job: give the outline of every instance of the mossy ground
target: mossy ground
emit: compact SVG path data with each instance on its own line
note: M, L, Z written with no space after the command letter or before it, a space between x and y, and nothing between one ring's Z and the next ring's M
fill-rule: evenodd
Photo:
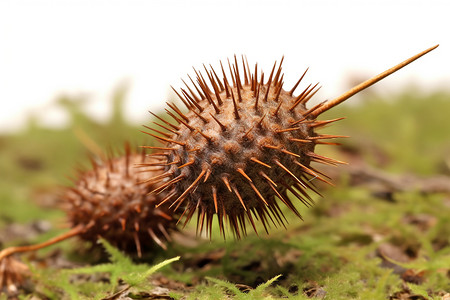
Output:
M195 236L194 224L188 224L184 235L166 251L158 249L144 260L126 265L117 258L103 268L64 272L64 268L98 263L100 259L81 251L87 247L75 238L32 255L22 255L24 261L29 261L33 271L32 281L19 297L27 299L106 298L121 290L128 298L139 299L221 299L225 298L246 299L277 298L304 299L315 297L323 299L440 299L450 292L450 194L427 192L410 187L397 190L371 182L356 183L347 167L338 168L332 171L335 187L319 185L324 197L315 197L316 205L311 209L297 205L305 220L298 220L286 209L287 228L272 228L268 236L261 228L259 237L253 232L239 242L231 239L223 241L217 231L211 240ZM5 246L38 242L64 231L64 215L58 208L57 196L63 185L70 185L69 177L75 175L74 167L88 165L87 154L102 149L121 149L125 140L137 145L154 143L138 130L142 128L126 124L120 114L123 97L121 90L114 100L114 113L110 121L102 124L93 121L83 114L81 104L75 99L61 99L58 103L66 108L72 117L72 127L58 130L40 128L31 120L27 129L17 134L0 136L0 242ZM331 118L345 116L345 120L320 131L324 133L350 135L350 139L340 140L342 147L322 146L317 149L319 153L346 160L361 168L370 167L390 175L434 178L450 175L450 96L445 93L422 95L418 93L401 93L393 99L383 99L375 95L366 95L358 100L361 104L340 106L323 116ZM179 260L149 278L147 284L131 284L154 264L178 256ZM45 219L49 226L39 225Z

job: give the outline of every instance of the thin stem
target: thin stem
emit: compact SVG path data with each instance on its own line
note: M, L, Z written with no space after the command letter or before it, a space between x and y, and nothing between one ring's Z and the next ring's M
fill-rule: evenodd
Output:
M346 100L357 93L372 85L388 76L409 64L424 55L433 50L439 46L439 44L434 46L417 54L397 65L377 75L370 79L365 81L358 85L354 87L340 96L332 100L327 102L321 107L311 113L310 116L314 118L324 112Z
M25 246L10 247L0 251L0 261L5 258L15 253L27 252L32 251L38 250L54 244L77 235L83 232L87 228L80 224L69 231L53 238L49 240L38 244Z

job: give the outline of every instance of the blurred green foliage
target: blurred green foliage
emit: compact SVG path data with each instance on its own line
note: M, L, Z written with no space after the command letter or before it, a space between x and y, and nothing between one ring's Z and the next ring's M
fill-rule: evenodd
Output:
M406 283L412 294L437 299L445 292L450 292L449 263L450 251L449 210L448 195L424 195L413 191L396 195L393 202L382 200L363 187L351 187L343 175L342 182L335 182L336 187L323 189L324 198L315 198L317 204L310 209L297 205L305 220L301 222L287 210L288 228L272 228L270 235L252 233L242 241L222 240L215 227L212 241L199 240L194 246L172 245L168 251L155 253L153 260L162 261L179 255L181 259L162 271L167 278L195 287L181 291L170 291L174 299L221 299L225 297L240 299L273 298L305 299L314 296L330 299L385 299L404 288L404 281L390 268L384 268L382 258L375 253L381 244L386 243L414 249L416 257L409 263L393 262L403 267L425 272L425 280L420 284ZM48 220L57 227L65 217L55 205L43 205L45 196L58 194L62 186L72 185L69 178L76 175L75 169L89 167L88 156L104 149L120 150L126 140L135 145L148 145L154 142L137 127L124 121L123 113L125 90L118 90L113 100L113 114L107 123L99 123L83 114L83 102L76 99L62 98L55 104L65 107L71 117L72 125L64 129L40 128L32 119L26 129L18 133L0 137L0 230L9 224ZM379 168L398 173L412 173L422 175L450 174L450 119L447 115L450 110L449 94L439 92L428 95L407 91L389 100L375 95L360 100L360 104L340 105L320 118L346 117L346 119L322 130L323 133L349 135L350 139L342 139L343 148L361 155L363 160ZM436 224L426 231L405 220L406 216L429 215ZM87 283L81 287L69 289L67 297L98 290L101 283ZM215 259L207 258L205 263L199 263L197 258L213 252L223 253ZM62 296L50 287L40 291L52 299ZM113 291L121 272L109 284L99 288L103 291ZM319 147L318 152L339 155L337 148ZM36 240L43 240L62 230L53 229ZM64 273L50 269L35 271L38 277L47 272ZM113 272L119 262L113 260L108 270ZM67 255L73 255L70 248L62 247ZM9 240L7 244L16 244L21 240ZM241 285L246 285L250 290L243 292ZM61 276L59 281L66 282L67 277ZM192 224L186 230L191 232Z
M450 174L450 119L447 114L450 110L450 95L446 92L435 92L425 96L412 88L407 91L397 95L390 99L386 99L376 95L372 95L366 99L359 99L358 104L354 102L336 107L321 116L325 118L346 117L346 119L335 124L326 129L327 133L348 135L352 138L345 140L347 145L358 149L367 161L377 165L377 153L382 152L388 161L382 165L378 161L378 166L385 167L389 170L397 173L410 172L421 175L430 175L440 173Z

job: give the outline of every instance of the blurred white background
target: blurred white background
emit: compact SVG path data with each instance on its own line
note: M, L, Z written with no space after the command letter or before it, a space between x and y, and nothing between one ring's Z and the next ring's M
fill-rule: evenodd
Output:
M53 104L60 95L84 96L91 100L86 110L100 119L108 118L110 111L110 99L116 87L125 84L129 87L126 115L130 120L142 123L148 118L147 110L159 110L170 95L170 85L181 87L180 78L192 73L192 67L201 68L203 63L218 66L218 60L246 53L251 66L257 61L267 74L275 61L285 55L284 67L286 87L290 88L306 68L311 67L305 81L315 83L320 81L322 88L315 98L320 100L332 98L349 89L351 80L368 78L427 48L439 43L441 47L371 88L385 95L416 85L425 92L448 87L450 80L450 40L449 1L391 1L332 0L290 1L232 1L196 0L134 1L130 0L82 1L0 0L0 132L22 129L30 115L36 115L42 124L52 126L63 126L67 120L63 111Z

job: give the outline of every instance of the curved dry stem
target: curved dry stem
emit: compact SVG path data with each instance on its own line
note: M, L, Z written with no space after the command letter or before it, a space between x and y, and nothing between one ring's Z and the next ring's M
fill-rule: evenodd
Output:
M433 50L439 46L438 44L415 55L393 67L365 81L354 87L340 96L334 99L327 102L309 115L313 118L315 118L324 112L337 105L341 103L349 98L379 81L390 75L409 64L416 60L422 56Z
M32 251L38 250L57 243L77 235L83 232L87 228L80 224L67 232L53 238L47 241L38 244L25 246L15 246L3 249L0 253L0 261L5 258L15 253L27 252Z

